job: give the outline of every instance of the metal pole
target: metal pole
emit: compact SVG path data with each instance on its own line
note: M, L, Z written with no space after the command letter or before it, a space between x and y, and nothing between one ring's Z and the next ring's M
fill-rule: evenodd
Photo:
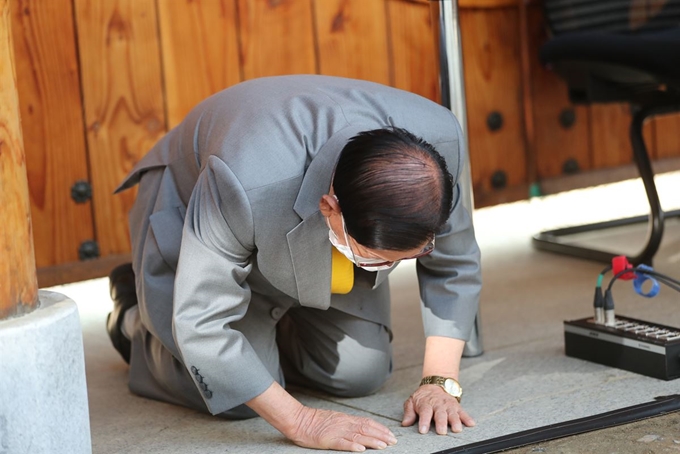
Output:
M472 217L474 207L472 182L469 162L467 122L462 49L457 0L439 0L439 12L438 16L441 101L442 105L450 109L459 121L464 136L463 149L466 157L463 161L463 166L460 172L459 180L463 205ZM466 344L463 355L467 357L482 355L483 351L480 316L478 312L469 341Z
M439 49L440 55L440 81L442 92L442 105L452 110L459 120L464 131L467 129L464 84L464 76L462 62L462 51L457 0L439 0L439 32L440 44Z
M452 111L460 123L465 139L463 148L467 157L460 175L461 187L469 188L462 202L471 215L474 207L469 160L467 118L464 80L462 46L461 42L457 0L439 0L439 48L440 70L441 104Z

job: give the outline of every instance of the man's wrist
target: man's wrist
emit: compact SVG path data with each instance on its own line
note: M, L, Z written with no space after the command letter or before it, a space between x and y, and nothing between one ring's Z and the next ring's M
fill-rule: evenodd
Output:
M280 430L284 436L293 441L296 442L300 440L300 432L301 428L309 425L308 419L313 418L313 414L309 414L315 412L315 409L301 405L297 409L296 407L294 414L287 420L283 430Z
M456 378L450 377L434 375L423 377L420 383L420 386L431 385L435 385L440 387L444 391L448 394L455 398L460 402L463 392L462 388Z
M422 377L434 375L447 377L451 377L457 380L459 375L461 357L465 345L464 341L457 339L433 336L426 337L426 345L422 373Z
M245 403L261 416L261 417L289 439L297 432L299 426L305 418L305 412L308 408L294 398L282 387L277 382L273 382L271 386L261 394Z

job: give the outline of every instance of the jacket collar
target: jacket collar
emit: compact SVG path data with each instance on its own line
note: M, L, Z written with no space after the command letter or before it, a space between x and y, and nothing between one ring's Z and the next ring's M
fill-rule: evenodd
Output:
M331 244L328 239L328 229L319 208L321 196L329 192L332 176L339 154L349 139L367 128L350 125L334 134L318 151L306 171L293 209L303 221L287 234L287 240L291 253L298 293L298 299L301 305L326 310L330 305L331 267Z
M294 205L294 209L299 216L304 220L319 210L319 203L321 196L329 192L332 177L339 154L350 139L367 128L350 125L332 135L328 140L319 150L309 165L304 175L300 190Z

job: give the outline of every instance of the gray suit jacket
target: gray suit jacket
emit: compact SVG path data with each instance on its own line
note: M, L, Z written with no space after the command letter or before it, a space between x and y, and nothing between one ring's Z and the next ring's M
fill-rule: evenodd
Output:
M212 413L219 413L242 403L264 391L274 381L245 337L229 325L241 319L249 308L252 293L285 295L308 307L323 309L332 307L389 326L389 302L370 302L370 290L353 299L351 293L340 299L330 295L331 251L327 226L318 208L320 197L329 191L334 164L346 141L359 132L392 125L406 129L432 143L443 156L456 180L464 159L460 126L450 111L417 95L369 82L322 76L305 75L256 79L231 87L203 101L139 162L118 190L134 186L149 168L166 169L159 191L166 200L162 210L154 211L149 220L162 258L175 272L173 301L147 301L147 305L158 305L159 316L143 322L172 349L174 344L187 369L195 365L211 383L211 397L204 400ZM470 217L460 202L460 188L456 185L455 206L445 227L437 236L435 252L418 260L417 267L425 334L467 339L477 311L480 288L480 258ZM385 283L389 270L371 274L373 290ZM155 199L137 202L155 204Z

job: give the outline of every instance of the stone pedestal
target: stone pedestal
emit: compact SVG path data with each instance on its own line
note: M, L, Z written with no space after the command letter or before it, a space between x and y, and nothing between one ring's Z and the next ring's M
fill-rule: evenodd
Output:
M82 333L76 304L65 296L55 292L39 291L40 307L29 314L6 320L0 320L0 454L91 454L91 443Z

